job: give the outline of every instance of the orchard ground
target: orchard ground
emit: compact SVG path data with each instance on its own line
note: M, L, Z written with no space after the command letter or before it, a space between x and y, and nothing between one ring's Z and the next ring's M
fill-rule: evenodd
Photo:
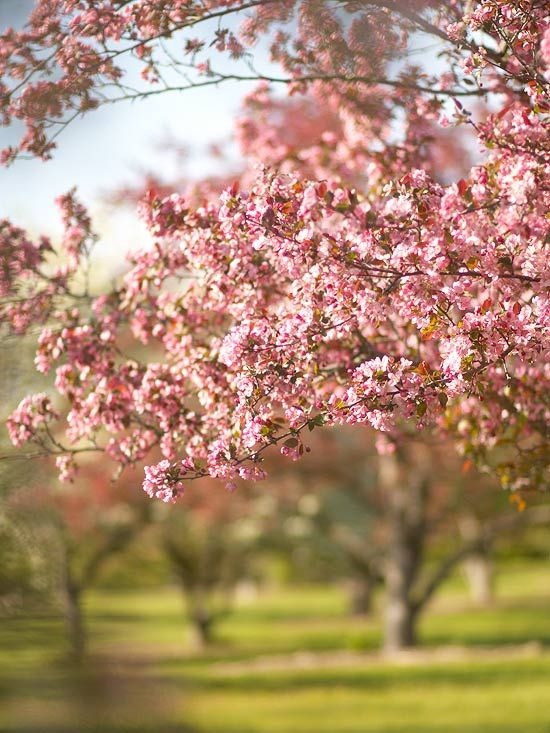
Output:
M63 661L65 649L62 622L46 615L3 621L0 630L0 733L70 733L90 731L105 733L412 733L550 733L550 562L539 562L506 564L497 577L497 599L493 608L482 610L471 605L460 575L451 579L426 615L421 627L422 649L387 661L376 651L380 640L379 619L349 618L343 588L306 586L275 589L245 603L219 625L217 643L206 653L186 652L181 595L173 588L126 592L98 591L90 595L86 610L91 634L89 663L78 672Z

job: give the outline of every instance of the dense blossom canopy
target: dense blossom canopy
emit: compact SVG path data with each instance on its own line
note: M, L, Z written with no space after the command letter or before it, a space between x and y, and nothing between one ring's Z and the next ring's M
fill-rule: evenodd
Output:
M40 0L26 30L6 32L0 41L4 123L23 118L28 130L20 145L3 152L7 163L23 152L50 157L56 135L77 113L119 99L253 76L260 84L247 99L236 132L248 167L219 194L213 182L164 197L150 190L139 205L154 244L131 258L128 272L114 290L92 298L82 276L94 238L89 218L72 192L59 200L65 227L60 265L49 241L34 242L7 221L0 224L0 318L16 334L42 322L36 364L41 373L56 369L55 386L67 407L43 394L26 398L11 416L8 429L16 446L31 440L56 457L63 478L72 478L79 452L105 450L121 468L162 452L162 460L146 469L144 488L149 494L171 502L183 492L186 481L209 474L232 487L237 479L262 479L264 450L275 444L293 460L307 450L307 432L323 425L369 424L380 432L379 450L390 450L398 436L425 429L453 434L464 453L498 472L504 486L531 487L547 483L550 368L549 248L550 238L550 19L546 2L373 2L298 0L243 2ZM251 65L250 46L267 33L284 76L267 78ZM437 74L412 61L416 45L435 37L445 64ZM142 65L143 89L130 88L119 60L126 53ZM247 66L247 72L217 73L210 47ZM459 172L472 146L462 131L475 133L483 155L472 168ZM272 95L269 82L286 83L292 95L286 101ZM188 35L214 19L198 39ZM166 78L166 62L180 82Z

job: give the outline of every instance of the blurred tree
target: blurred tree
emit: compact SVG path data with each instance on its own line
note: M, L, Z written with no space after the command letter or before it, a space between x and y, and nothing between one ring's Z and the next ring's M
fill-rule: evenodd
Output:
M44 552L44 546L54 538L48 528L26 516L22 517L6 501L0 507L0 614L12 614L17 612L41 609L51 604L53 585L52 569L48 557Z
M466 542L477 542L478 548L469 555L463 562L463 570L468 583L472 599L480 606L490 606L494 599L494 563L489 542L483 542L483 524L475 514L465 512L464 516L459 518L459 527L461 535Z
M11 613L40 609L51 607L55 580L49 554L43 550L48 543L55 540L51 527L46 526L38 510L28 506L22 509L20 502L21 495L36 485L39 478L38 467L18 454L9 443L7 432L2 424L0 431L0 455L4 460L0 460L0 612ZM0 329L0 419L3 423L7 415L7 407L11 399L21 397L30 389L36 388L38 376L32 366L35 344L32 336L17 339Z
M76 482L69 485L61 484L47 471L31 486L17 492L11 499L11 504L17 507L18 516L26 518L35 517L35 523L44 530L38 551L47 559L50 575L55 578L52 590L56 592L61 603L66 621L71 657L78 664L85 657L87 636L83 610L83 601L86 593L97 581L109 560L128 546L149 520L151 507L140 492L136 492L136 473L130 470L118 483L107 480L99 464L91 463L84 466Z
M82 660L86 647L86 632L83 614L83 596L96 582L105 565L112 556L124 550L149 521L151 507L136 490L138 480L135 471L130 471L114 483L107 481L100 465L93 463L86 467L75 483L67 489L50 489L44 498L54 512L59 531L61 556L61 588L73 657L77 661Z
M219 487L210 485L205 480L181 507L170 507L160 525L161 540L183 593L192 629L192 644L200 649L213 641L213 625L230 611L234 591L238 582L250 576L256 555L259 528L249 507L244 489L236 494L219 491Z
M395 452L379 456L379 483L385 503L385 520L387 524L387 544L383 559L386 594L385 625L385 649L391 653L416 644L418 619L442 584L461 563L486 554L499 539L534 525L550 523L550 506L534 504L520 513L507 502L500 509L495 506L494 489L487 494L487 484L469 477L467 481L461 481L449 495L445 482L452 465L443 468L441 460L448 462L452 454L448 450L439 455L419 442L398 446ZM437 562L427 562L428 539L433 535L437 537L447 537ZM464 520L472 522L472 507L476 505L475 531L464 533ZM479 498L475 505L472 501L472 494ZM454 471L461 470L455 461ZM455 538L449 541L450 530Z
M368 611L374 588L380 583L385 587L384 647L391 652L416 644L419 618L444 581L461 565L473 561L477 572L497 542L534 525L550 523L550 506L538 505L540 498L532 497L532 506L520 512L510 505L509 494L496 491L493 481L459 459L448 442L429 446L419 440L402 440L385 453L377 457L372 433L365 431L361 439L357 430L311 435L312 453L286 472L282 465L272 466L276 489L273 493L272 523L281 527L287 542L309 547L312 554L328 543L345 560L338 570L352 579L351 606Z

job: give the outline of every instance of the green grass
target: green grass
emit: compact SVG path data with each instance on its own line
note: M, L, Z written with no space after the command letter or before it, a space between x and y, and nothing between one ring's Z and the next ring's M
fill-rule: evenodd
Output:
M64 625L55 617L3 620L0 626L0 733L294 733L541 733L550 733L550 565L510 566L499 577L497 606L487 611L471 607L459 577L452 580L424 619L420 629L425 655L397 664L382 661L373 651L380 642L379 621L348 618L344 593L337 588L303 588L272 591L240 609L219 624L217 644L205 654L193 654L185 649L186 632L179 593L173 589L125 593L97 592L89 596L87 607L91 655L89 664L78 671L65 662ZM469 655L444 662L437 658L439 646L470 647ZM539 647L517 647L536 640Z

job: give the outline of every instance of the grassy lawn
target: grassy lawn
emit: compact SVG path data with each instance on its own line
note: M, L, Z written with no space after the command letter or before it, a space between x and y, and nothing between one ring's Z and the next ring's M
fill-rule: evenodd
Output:
M374 652L380 640L379 621L348 618L344 593L338 588L306 588L272 591L241 607L219 625L217 644L205 654L186 652L181 598L175 589L120 594L96 592L87 600L91 661L79 671L64 662L64 629L58 618L5 619L0 627L0 733L131 733L436 733L550 733L550 564L510 567L500 575L496 608L481 610L471 607L459 578L450 582L420 626L424 652L387 662Z

